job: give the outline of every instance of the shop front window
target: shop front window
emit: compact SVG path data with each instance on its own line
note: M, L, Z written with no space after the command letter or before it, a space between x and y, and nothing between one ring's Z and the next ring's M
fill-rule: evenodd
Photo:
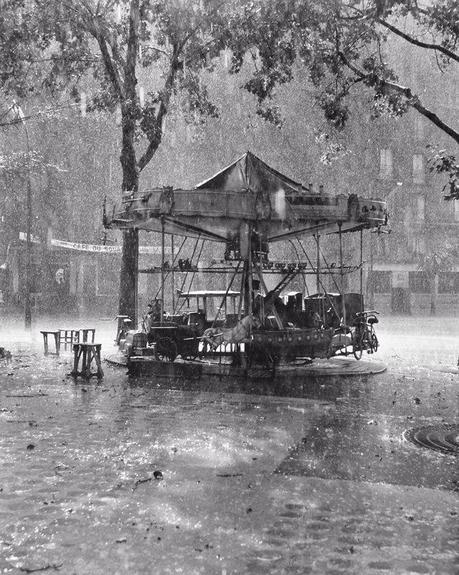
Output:
M373 287L375 293L391 293L391 271L373 271L370 275L370 281Z
M409 283L410 291L414 293L430 293L430 283L429 278L427 273L423 272L409 272Z
M439 275L439 280L438 289L439 293L459 294L459 272L441 272Z

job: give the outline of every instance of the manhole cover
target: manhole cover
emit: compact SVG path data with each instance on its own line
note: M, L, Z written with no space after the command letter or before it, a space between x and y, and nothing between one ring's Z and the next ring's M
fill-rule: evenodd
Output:
M450 454L459 455L459 425L455 424L442 424L422 427L406 431L405 436L408 440L419 446Z

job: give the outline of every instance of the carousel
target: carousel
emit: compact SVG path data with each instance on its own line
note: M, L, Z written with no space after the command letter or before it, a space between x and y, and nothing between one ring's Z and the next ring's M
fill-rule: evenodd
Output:
M316 359L328 359L342 355L360 359L363 353L373 353L379 348L374 326L378 321L376 311L365 309L363 294L363 251L365 231L378 231L388 222L385 202L347 194L331 195L296 182L275 170L248 151L233 163L192 189L159 188L124 194L121 204L105 217L107 227L124 230L133 228L161 234L161 262L138 273L157 274L159 289L152 297L140 329L133 329L127 317L118 332L117 342L130 373L180 374L234 376L303 374ZM219 289L195 288L194 277L221 277ZM326 236L335 244L337 261L329 262L320 248ZM350 263L343 256L343 242L352 236L357 261ZM222 256L204 264L205 247L209 242L218 246ZM346 277L356 273L358 289L348 292ZM187 241L193 244L192 254L185 258L183 247ZM272 251L296 255L272 258ZM309 238L314 248L307 251L304 240ZM170 248L166 262L166 242ZM289 250L278 249L285 244ZM297 290L288 289L295 283Z

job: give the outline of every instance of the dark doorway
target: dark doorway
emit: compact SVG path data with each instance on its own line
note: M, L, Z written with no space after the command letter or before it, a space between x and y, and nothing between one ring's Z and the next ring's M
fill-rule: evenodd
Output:
M407 288L395 287L397 288L392 288L392 292L391 303L392 313L399 314L411 314L410 295L410 290Z

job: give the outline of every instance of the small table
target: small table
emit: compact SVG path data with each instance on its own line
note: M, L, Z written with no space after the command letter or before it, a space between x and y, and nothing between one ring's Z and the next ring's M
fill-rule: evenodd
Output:
M51 355L55 355L59 356L60 350L60 330L40 330L41 334L43 335L44 347L44 356ZM49 352L48 338L51 334L54 338L55 346L55 352Z
M74 366L71 375L74 377L81 376L87 379L93 376L97 376L100 380L104 375L101 364L101 354L100 356L101 347L101 343L94 343L80 342L73 345L74 359ZM94 359L97 369L95 373L91 371L91 366ZM80 358L82 360L81 365L81 371L79 371Z
M60 342L64 344L65 350L69 346L75 343L79 342L80 336L78 329L63 329L59 329L60 335Z

